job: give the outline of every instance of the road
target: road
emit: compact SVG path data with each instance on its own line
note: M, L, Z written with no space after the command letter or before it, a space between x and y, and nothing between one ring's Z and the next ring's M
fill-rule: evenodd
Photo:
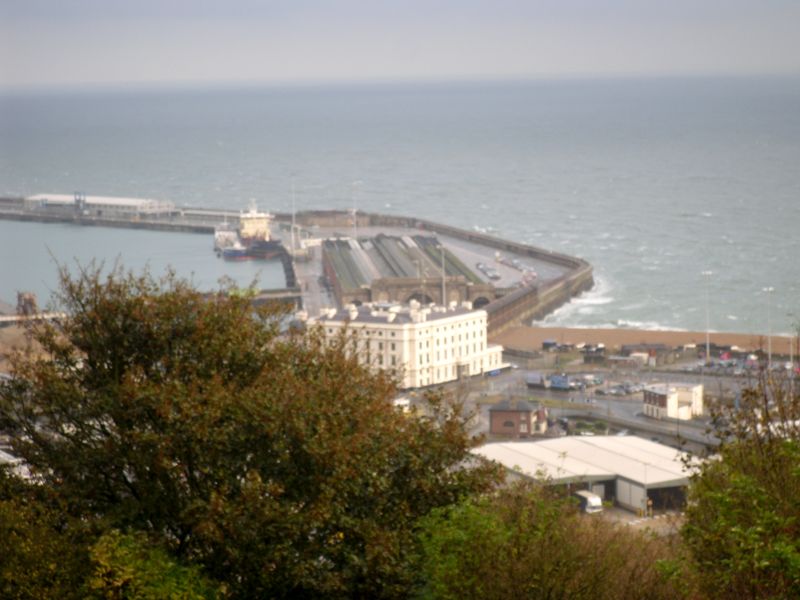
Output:
M489 433L489 405L480 403L488 397L524 397L544 400L550 405L551 417L588 417L607 422L619 429L627 429L644 436L657 438L671 445L686 441L691 442L696 449L718 445L718 439L707 433L708 421L704 419L695 419L691 421L659 420L643 416L642 411L642 393L620 397L610 396L595 396L590 389L586 391L565 392L542 389L528 389L524 382L528 372L522 369L511 369L495 377L474 378L467 385L468 409L478 409L478 417L472 425L474 433Z

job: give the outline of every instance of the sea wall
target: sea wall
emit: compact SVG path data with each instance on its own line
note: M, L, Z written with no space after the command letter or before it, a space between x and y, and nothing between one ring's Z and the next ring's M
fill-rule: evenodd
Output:
M483 308L488 312L489 335L494 336L512 327L543 317L593 285L592 267L589 263L579 258L528 245L419 218L359 212L357 216L357 227L386 227L409 228L438 233L505 252L528 257L567 268L569 272L558 279L544 283L536 283L510 291L501 297L493 300ZM73 211L26 210L22 197L0 197L0 218L24 221L55 222L70 222L83 225L204 233L211 233L221 216L236 218L221 210L184 208L173 213L154 217L135 215L86 216ZM342 228L342 234L348 235L353 228L352 213L332 210L324 211L303 211L295 215L297 225ZM294 288L297 284L291 259L286 254L282 256L288 288ZM278 222L291 222L292 216L287 213L279 213L274 216Z
M488 332L491 337L508 329L543 317L594 285L592 266L583 259L524 244L417 218L369 213L358 213L358 227L396 227L426 230L522 256L526 256L568 268L569 272L558 279L544 283L535 283L516 289L482 307L488 312ZM344 234L352 229L352 214L342 211L308 211L296 214L295 219L298 224L309 226L315 225L333 228L341 227ZM290 219L292 215L278 214L276 220Z

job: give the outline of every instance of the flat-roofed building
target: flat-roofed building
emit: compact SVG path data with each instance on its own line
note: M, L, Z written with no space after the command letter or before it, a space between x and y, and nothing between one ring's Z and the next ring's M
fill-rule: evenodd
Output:
M685 420L689 420L696 416L703 416L703 384L672 383L670 384L655 384L646 386L643 391L643 414L658 419L667 418Z
M351 304L341 310L333 309L323 311L319 317L308 320L310 325L317 323L328 340L336 340L340 335L350 336L349 342L361 362L376 368L397 370L402 388L414 388L440 384L502 368L502 346L487 343L487 313L483 310L474 310L469 303L452 304L448 307L433 305L422 306L419 302L411 301L408 305L375 303L358 306Z
M76 211L81 215L98 217L107 216L122 216L145 215L149 216L168 215L175 211L174 203L167 201L151 199L101 196L93 196L80 193L72 194L39 194L26 197L23 204L27 210L40 210L57 212Z
M499 463L516 477L541 480L553 485L567 485L573 488L585 488L629 510L644 511L650 506L658 508L677 508L684 500L684 488L688 485L690 474L686 467L687 454L671 447L634 436L570 436L540 441L489 443L472 450L473 454Z

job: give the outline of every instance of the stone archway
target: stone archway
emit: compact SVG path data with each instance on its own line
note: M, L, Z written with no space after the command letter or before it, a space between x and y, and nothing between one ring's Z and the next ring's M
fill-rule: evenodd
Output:
M418 301L420 304L425 305L430 304L434 302L432 298L428 294L421 291L416 291L406 299L406 304L407 304L414 300Z
M488 304L489 304L490 300L485 297L481 296L481 297L476 298L472 303L474 309L478 309L482 308Z

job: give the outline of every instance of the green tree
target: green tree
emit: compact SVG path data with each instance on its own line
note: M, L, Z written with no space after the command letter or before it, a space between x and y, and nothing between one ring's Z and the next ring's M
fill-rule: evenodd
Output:
M68 317L55 324L35 323L30 332L38 350L14 356L12 380L0 389L0 428L10 435L15 452L26 461L35 477L78 519L101 520L104 528L144 532L181 561L199 565L235 597L282 596L403 596L417 577L411 559L417 518L473 492L487 490L496 479L496 470L486 466L467 467L465 460L473 442L465 432L461 409L436 402L431 419L406 419L389 402L396 390L393 378L362 367L344 351L344 340L330 346L313 332L306 335L280 334L285 312L269 307L254 308L246 294L204 295L171 274L160 280L115 269L106 275L93 266L72 277L63 272L59 300Z
M121 598L132 600L203 600L221 597L221 592L200 573L198 568L182 566L169 556L163 549L150 545L142 534L123 534L116 530L110 530L97 540L90 552L92 572L82 590L87 598L115 600Z
M69 599L85 597L80 591L82 584L89 572L88 563L89 547L95 536L89 527L80 520L72 518L46 489L25 482L9 474L6 468L0 467L0 598L39 600L49 598Z
M481 499L471 498L455 506L436 509L421 522L420 543L425 584L419 594L421 598L450 599L560 598L567 599L671 599L692 596L691 582L684 578L678 550L670 537L655 537L623 528L602 517L581 515L570 499L557 496L558 492L538 484L520 484Z
M715 432L722 441L716 455L699 464L691 483L683 534L705 592L714 598L800 598L800 509L797 500L800 495L800 399L788 381L764 374L758 385L743 393L739 409L720 407L715 411Z

